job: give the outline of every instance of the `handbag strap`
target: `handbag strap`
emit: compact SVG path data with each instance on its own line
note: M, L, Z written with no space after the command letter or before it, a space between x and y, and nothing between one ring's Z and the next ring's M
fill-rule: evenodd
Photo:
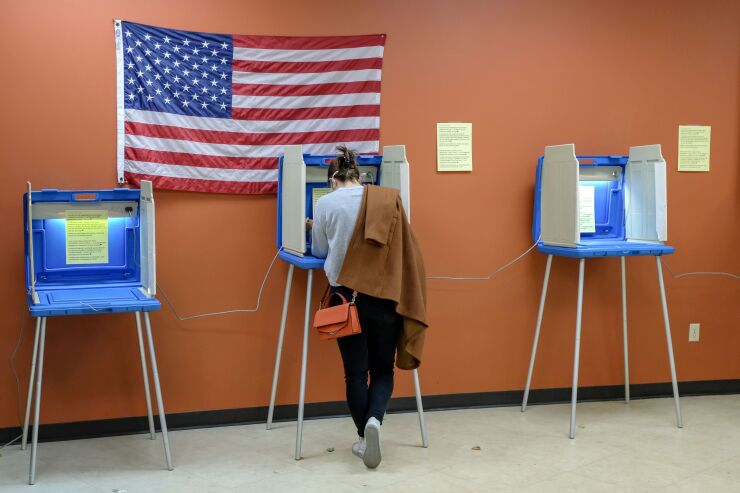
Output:
M339 296L343 303L341 304L348 304L347 300L341 293L337 292L331 292L331 285L327 285L325 292L320 302L319 308L322 309L328 306L332 296L336 295ZM351 305L355 305L356 299L358 294L356 290L353 290L351 301L348 303Z

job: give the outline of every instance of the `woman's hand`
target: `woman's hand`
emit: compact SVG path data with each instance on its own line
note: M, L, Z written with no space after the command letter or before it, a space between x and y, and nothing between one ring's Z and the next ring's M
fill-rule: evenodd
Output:
M312 229L313 224L313 220L309 218L306 218L306 229L309 231L313 230Z

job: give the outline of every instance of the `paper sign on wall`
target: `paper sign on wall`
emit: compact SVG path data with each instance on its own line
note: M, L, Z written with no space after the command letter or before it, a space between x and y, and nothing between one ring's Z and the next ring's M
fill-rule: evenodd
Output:
M315 212L316 204L320 198L328 194L332 191L331 188L312 188L312 210L314 214Z
M711 126L681 125L679 129L678 160L678 171L708 172L710 165L710 148Z
M595 187L591 186L581 185L579 188L579 231L582 233L595 233L595 205L594 201Z
M66 264L105 264L109 263L108 250L108 212L104 210L66 210L65 215L66 239Z
M472 171L472 123L437 123L437 170L441 172L460 171Z

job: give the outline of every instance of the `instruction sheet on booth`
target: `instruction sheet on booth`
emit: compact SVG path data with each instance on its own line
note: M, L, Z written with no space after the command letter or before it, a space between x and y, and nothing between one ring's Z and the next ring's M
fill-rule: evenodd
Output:
M106 210L66 210L65 215L66 239L66 264L105 264L109 262L108 241L108 214Z

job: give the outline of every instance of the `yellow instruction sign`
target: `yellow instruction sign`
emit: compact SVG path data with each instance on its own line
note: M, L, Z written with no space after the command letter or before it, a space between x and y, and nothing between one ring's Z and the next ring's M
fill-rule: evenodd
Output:
M330 188L312 188L312 212L315 213L316 204L320 198L330 193L333 190Z
M66 236L66 264L105 264L109 263L108 216L107 210L66 210L65 214Z
M437 123L437 170L440 172L463 171L472 171L472 123Z
M711 126L685 125L680 125L679 130L678 157L678 171L708 172L710 165L710 150Z

